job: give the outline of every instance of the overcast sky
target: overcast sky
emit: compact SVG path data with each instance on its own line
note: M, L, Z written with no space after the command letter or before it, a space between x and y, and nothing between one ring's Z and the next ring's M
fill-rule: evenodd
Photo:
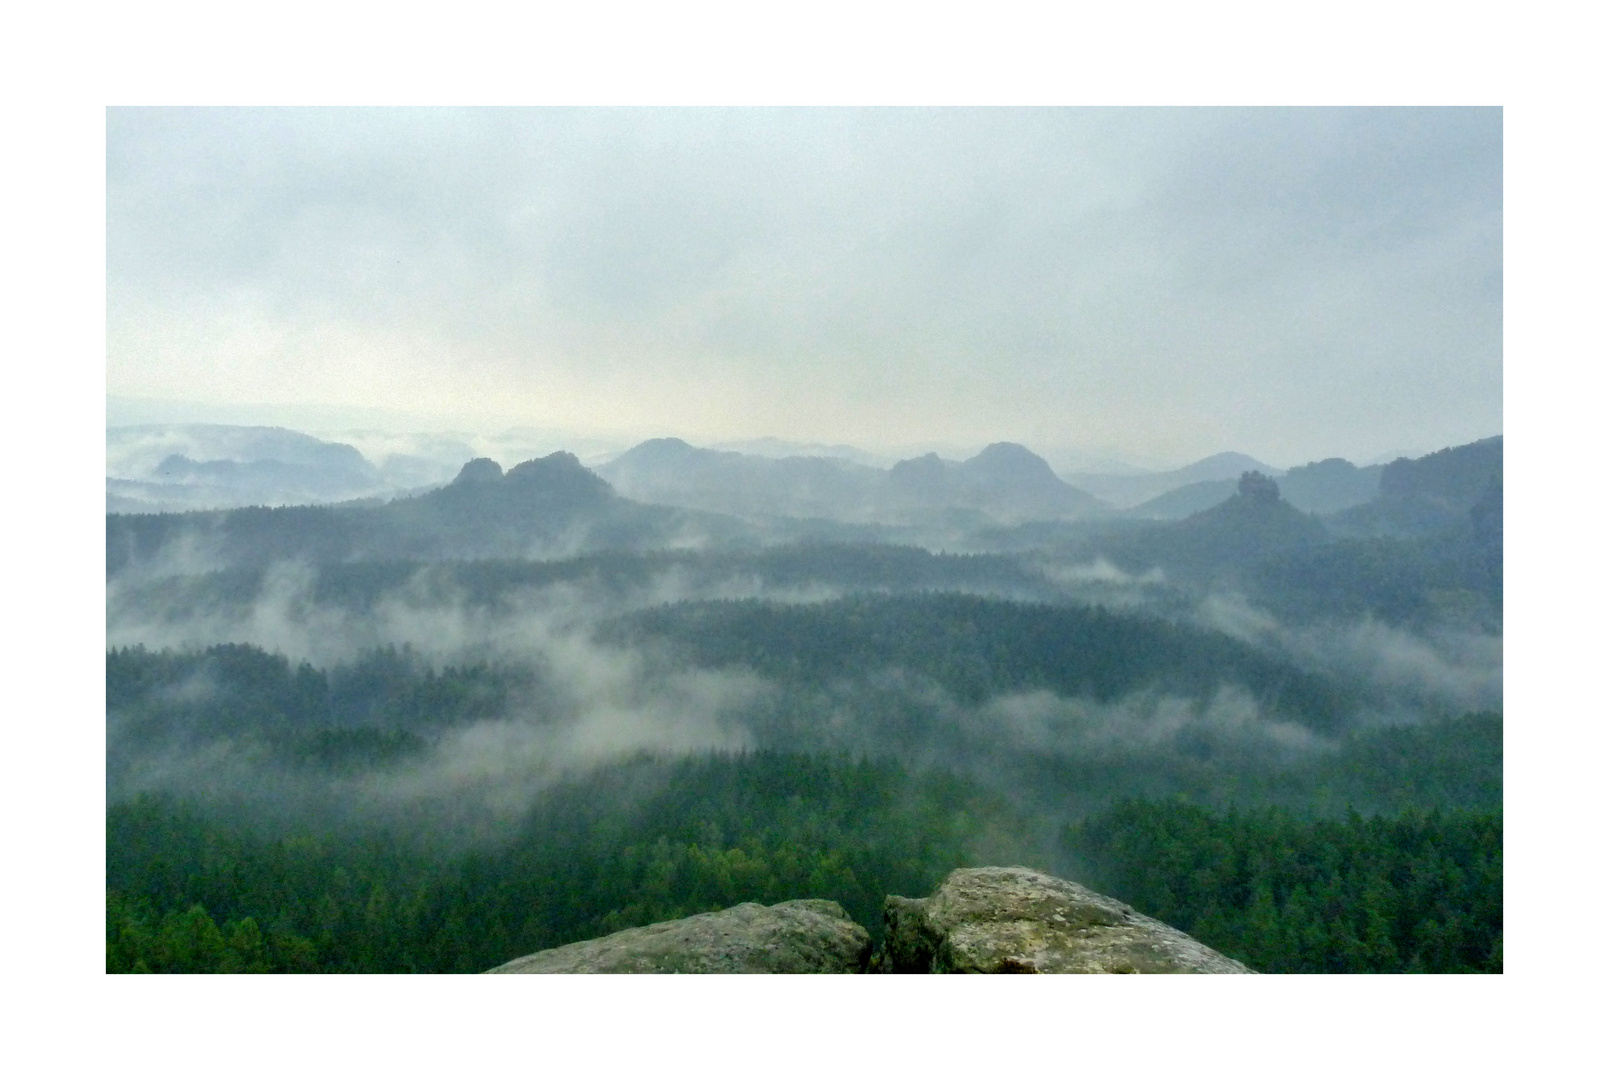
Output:
M1168 465L1233 448L1282 467L1336 454L1359 460L1470 441L1502 431L1502 121L1499 109L1357 110L284 110L112 109L108 114L108 394L225 406L265 403L393 409L415 426L544 426L627 440L668 433L705 443L767 435L874 447L1019 441L1055 459L1079 450Z

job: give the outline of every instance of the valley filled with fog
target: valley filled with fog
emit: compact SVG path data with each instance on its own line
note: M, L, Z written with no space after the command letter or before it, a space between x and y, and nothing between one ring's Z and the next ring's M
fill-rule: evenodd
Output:
M879 942L886 896L925 897L955 868L1016 864L1081 882L1260 972L1502 972L1504 671L1504 121L1502 108L112 108L105 113L105 757L107 971L480 972L536 951L754 901L835 900Z
M291 431L215 427L114 437L125 464L138 443L165 493L203 487L221 508L107 515L108 799L115 816L179 814L274 845L305 834L335 845L400 844L421 867L503 858L556 820L571 822L556 851L614 828L623 838L594 858L619 858L629 836L683 843L683 860L745 850L763 868L781 857L765 843L814 852L816 880L869 918L876 888L917 888L946 862L1024 863L1087 876L1103 872L1078 830L1140 798L1334 815L1500 808L1502 671L1501 438L1362 469L1339 459L1279 471L1230 453L1173 472L1105 477L1105 499L1075 486L1024 446L996 443L961 461L928 454L882 467L837 456L744 454L652 439L590 469L563 450L504 467L486 456L460 462L450 479L397 492L385 478L429 474ZM785 775L879 769L871 818L732 825L728 788L780 767ZM548 927L502 928L475 948L407 962L449 966L687 908L688 897L643 906L639 866L608 896ZM261 477L275 475L350 498L262 505ZM768 868L747 886L706 867L733 897L808 886ZM665 811L684 771L712 805ZM174 459L180 434L194 450L236 457ZM434 877L414 901L444 904ZM443 463L472 450L440 440Z

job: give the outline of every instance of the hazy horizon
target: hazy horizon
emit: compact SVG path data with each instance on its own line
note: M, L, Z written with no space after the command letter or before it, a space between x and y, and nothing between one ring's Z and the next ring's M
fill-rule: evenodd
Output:
M610 460L649 439L676 438L704 448L774 456L782 453L811 455L837 449L836 455L880 467L931 452L954 461L974 456L988 442L958 443L928 440L897 444L812 440L787 440L774 436L700 441L675 431L629 434L590 434L534 425L468 427L425 415L375 409L245 403L218 405L189 401L143 400L108 396L106 429L212 426L281 428L333 442L345 442L375 461L366 445L378 439L383 445L418 438L466 439L484 444L500 443L504 452L482 451L506 468L530 457L565 449L592 466ZM1141 453L1123 454L1099 448L1046 445L1027 445L1061 474L1171 472L1219 455L1246 453L1233 446L1194 456L1172 457ZM1357 466L1385 464L1400 457L1417 458L1446 446L1400 446L1367 458L1350 459ZM1326 454L1304 460L1260 461L1282 471L1336 455Z
M1502 110L1485 109L114 109L107 111L107 422L271 423L321 435L350 430L501 432L520 427L618 449L661 435L709 446L767 437L893 453L1022 442L1064 471L1107 461L1163 469L1234 450L1282 468L1337 455L1361 464L1502 434Z
M105 646L106 972L488 972L519 958L608 952L618 970L927 971L994 919L917 927L933 956L900 959L906 914L970 867L1028 867L1108 898L1139 926L1166 925L1238 968L1273 973L1504 972L1503 111L1488 109L109 109L107 127ZM1034 897L1019 912L1045 931L1024 954L1019 919L981 971L1162 971L1178 950L1090 936ZM830 934L787 930L744 959L736 936L681 933L727 917L769 919L791 900L834 918ZM861 939L829 965L816 941Z

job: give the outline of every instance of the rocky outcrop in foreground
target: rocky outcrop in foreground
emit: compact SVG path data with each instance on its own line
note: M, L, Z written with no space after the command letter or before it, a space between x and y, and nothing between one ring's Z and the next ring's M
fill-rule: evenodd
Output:
M1021 867L988 867L954 870L928 899L889 896L884 907L885 940L870 968L876 972L967 973L1249 973L1249 969L1166 924L1137 913L1127 905L1072 882Z
M837 903L826 899L792 900L768 907L749 902L721 911L624 930L602 938L579 942L525 956L493 969L490 973L843 973L864 972L871 950L870 934Z
M721 911L633 929L532 954L491 969L495 973L1248 973L1249 969L1175 929L1075 883L1022 867L986 867L954 870L929 898L887 897L884 910L885 940L877 955L871 955L870 935L833 900L794 900L768 907L749 902Z

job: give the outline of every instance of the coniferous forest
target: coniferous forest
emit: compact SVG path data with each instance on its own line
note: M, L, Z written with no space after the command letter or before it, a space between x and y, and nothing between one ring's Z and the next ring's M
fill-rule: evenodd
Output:
M43 605L22 631L42 655L102 659L100 673L22 671L42 707L18 729L66 742L16 757L40 773L34 849L63 852L46 827L84 801L49 777L103 724L102 881L71 888L104 904L104 1007L90 1054L234 1067L244 1018L287 1018L251 1044L248 1070L477 1071L622 1061L639 1073L684 1060L890 1074L988 1069L1030 1043L1052 1064L1167 1073L1233 1060L1235 1069L1481 1074L1510 1040L1516 1069L1588 1059L1566 1036L1591 1029L1532 986L1540 955L1521 899L1592 864L1570 845L1591 763L1591 635L1572 632L1591 523L1546 529L1556 589L1534 584L1534 546L1524 546L1523 679L1506 683L1505 428L1510 377L1546 382L1544 423L1523 429L1525 515L1579 505L1580 379L1546 370L1581 353L1560 330L1584 305L1567 257L1508 271L1505 252L1545 175L1548 243L1590 251L1567 189L1596 174L1557 108L1428 107L632 106L630 88L705 84L726 65L761 83L859 80L902 87L1078 84L1201 89L1257 75L1466 85L1516 20L1283 17L1200 11L1013 19L807 18L770 6L732 18L658 6L640 17L570 5L537 41L466 20L385 20L401 47L330 49L349 20L252 11L222 50L139 8L96 70L167 82L192 56L228 78L359 81L381 106L72 109L88 202L52 144L25 218L41 233L30 351L19 350L18 507L58 488L79 425L104 423L104 547L83 557L84 524L68 527L64 557L103 575L104 647L62 650L55 628L84 618L31 550L19 563ZM909 981L525 980L325 979L322 975L645 973L1260 973L1257 980L913 984ZM566 101L592 83L618 106L391 106L379 66L402 80L549 80ZM1506 733L1546 760L1549 811L1522 785L1514 962L1504 962ZM44 993L24 1025L55 1058L81 1012ZM1547 57L1579 39L1549 22L1532 50L1556 83L1595 69ZM89 265L105 276L84 313L60 286ZM105 231L93 255L59 226L89 210ZM40 967L76 980L86 965L38 943ZM301 975L251 980L128 979L167 974ZM1285 986L1267 975L1372 974Z
M1488 440L1437 462L1393 466L1374 501L1326 516L1294 510L1271 480L1251 474L1222 502L1171 523L1095 517L1019 521L923 511L884 524L676 509L629 500L566 454L508 471L471 464L454 484L384 504L108 516L106 969L111 972L476 972L540 949L744 902L835 899L878 937L885 895L924 896L954 867L1018 863L1077 879L1265 972L1493 972L1502 971L1501 457Z

